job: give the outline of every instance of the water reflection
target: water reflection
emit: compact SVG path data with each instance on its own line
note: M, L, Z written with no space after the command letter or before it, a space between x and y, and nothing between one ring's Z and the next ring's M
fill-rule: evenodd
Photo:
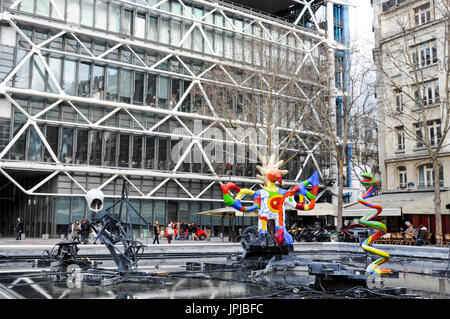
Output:
M156 269L153 261L143 261L142 271L146 268L149 274L156 271L169 273L163 276L165 280L160 283L122 283L104 287L94 283L86 281L85 273L75 272L67 276L51 275L40 273L4 273L0 275L0 283L28 299L181 299L207 299L254 298L262 296L270 296L276 298L344 298L344 296L337 296L315 291L307 290L314 282L315 277L309 275L305 267L299 267L283 271L273 272L269 271L260 273L249 270L227 271L191 272L184 271L182 266L187 260L178 260L178 268ZM408 295L416 295L424 298L445 299L450 299L450 277L442 273L448 267L448 263L440 261L400 258L391 258L389 265L394 272L392 276L375 277L369 276L367 282L368 288L404 287ZM364 272L366 265L372 261L363 255L318 254L310 257L302 254L302 258L310 258L318 261L339 262L348 269L352 269ZM440 275L433 275L435 270L441 271Z

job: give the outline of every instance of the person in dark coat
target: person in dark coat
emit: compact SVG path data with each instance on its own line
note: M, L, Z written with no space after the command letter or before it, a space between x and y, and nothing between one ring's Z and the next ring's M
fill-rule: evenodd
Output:
M91 225L88 218L87 218L82 222L81 227L81 242L82 240L83 244L87 244L89 241L89 235L90 233Z
M159 245L159 239L160 229L159 222L157 221L156 220L154 226L153 224L154 237L155 235L153 242L154 245L156 240Z
M20 217L18 217L17 220L15 228L16 234L16 240L21 240L21 235L23 232L23 222L22 222Z

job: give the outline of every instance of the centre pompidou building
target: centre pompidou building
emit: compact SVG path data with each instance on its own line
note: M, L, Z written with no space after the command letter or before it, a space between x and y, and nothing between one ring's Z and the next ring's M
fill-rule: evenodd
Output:
M12 234L14 222L19 215L24 218L26 235L33 237L49 234L54 237L64 233L69 223L90 216L83 196L89 189L100 188L105 194L105 207L120 196L124 178L129 184L129 199L149 222L189 221L212 226L219 225L220 220L209 216L198 218L197 212L223 207L219 183L231 180L243 187L255 187L256 162L237 159L236 154L223 152L223 161L213 162L206 149L208 144L221 139L209 133L209 127L227 130L220 108L235 110L240 106L235 95L218 99L215 91L231 92L236 90L249 93L249 78L263 71L264 59L278 61L281 72L299 79L296 92L279 90L273 94L284 99L307 101L312 93L311 87L324 70L323 59L332 51L345 48L339 39L344 26L337 22L336 8L342 8L344 1L241 1L229 2L206 0L0 0L1 17L0 84L0 183L1 193L0 234ZM325 170L329 162L320 156L320 149L313 144L301 143L302 152L289 163L287 181L302 180L316 170L320 171L322 182L331 176ZM179 156L173 156L175 146L182 140L187 141ZM271 48L266 55L258 54L257 43L262 43ZM240 217L236 223L243 226L256 222L249 217ZM132 220L138 232L143 230L136 215ZM287 122L280 130L291 131ZM224 149L230 145L223 134ZM202 123L202 129L196 129L198 123Z

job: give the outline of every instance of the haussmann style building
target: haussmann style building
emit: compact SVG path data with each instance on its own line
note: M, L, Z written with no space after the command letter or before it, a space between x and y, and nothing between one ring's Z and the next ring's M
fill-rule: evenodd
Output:
M433 166L423 138L428 134L432 148L436 147L443 138L442 134L448 112L448 68L448 44L449 2L444 0L433 1L427 0L374 0L376 45L373 55L378 66L377 83L377 97L379 108L379 155L383 194L381 198L393 213L391 223L392 231L398 231L406 220L411 221L417 227L422 224L435 233L435 216L433 199L435 186L441 188L441 206L443 234L450 232L450 156L450 134L446 136L438 157L439 167L439 185L435 184ZM426 116L426 123L420 125L422 116Z

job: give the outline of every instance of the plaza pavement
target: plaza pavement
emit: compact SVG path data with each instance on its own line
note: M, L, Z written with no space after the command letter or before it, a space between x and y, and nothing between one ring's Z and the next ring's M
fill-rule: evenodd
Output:
M173 240L169 245L166 238L160 238L160 244L152 244L154 238L147 239L139 239L144 246L145 252L154 253L210 253L241 254L243 250L240 243L233 242L229 242L228 238L212 237L208 240L201 241L197 240ZM23 240L17 240L11 237L0 237L0 255L6 256L19 255L41 255L45 249L50 250L56 244L64 239L56 238L45 239L39 238L26 238ZM450 257L450 247L422 246L390 245L382 244L375 244L374 246L388 253L392 257L396 257L432 259L444 261L448 261ZM358 243L338 242L318 242L294 243L294 244L294 251L298 253L313 254L319 252L323 253L342 254L354 253L359 254L366 254ZM92 238L89 244L78 244L80 254L105 254L109 253L106 247L100 243L92 244Z

